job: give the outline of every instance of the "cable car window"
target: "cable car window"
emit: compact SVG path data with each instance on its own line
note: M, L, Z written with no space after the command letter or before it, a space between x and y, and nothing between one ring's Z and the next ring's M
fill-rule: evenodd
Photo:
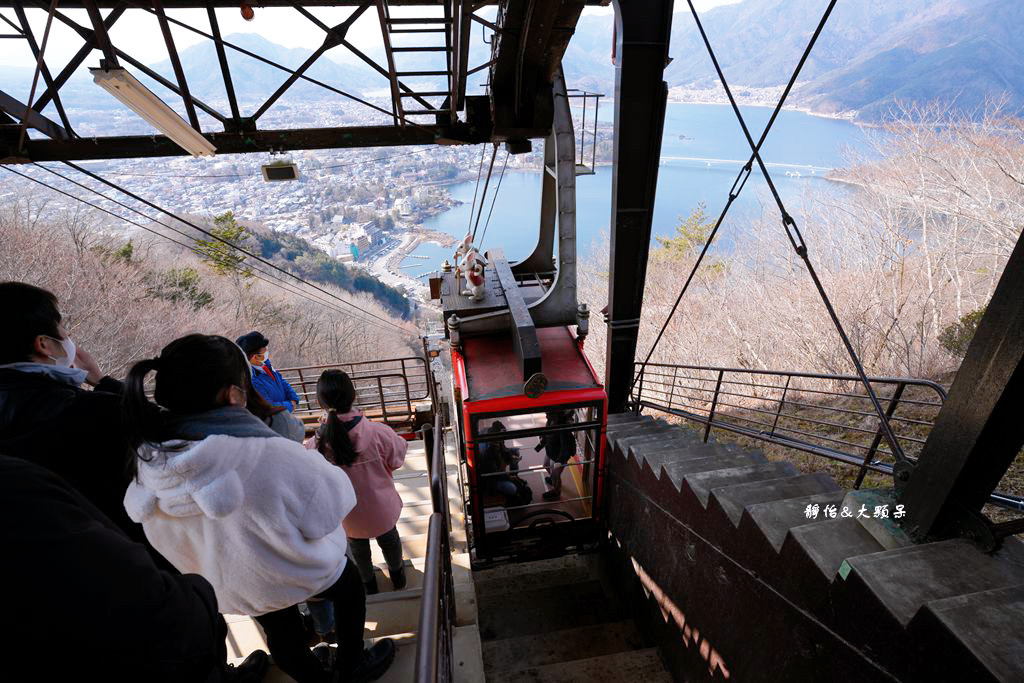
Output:
M540 521L557 524L591 518L591 504L595 487L594 476L600 430L600 405L549 406L543 412L479 415L472 420L475 483L481 508L484 535L527 527Z

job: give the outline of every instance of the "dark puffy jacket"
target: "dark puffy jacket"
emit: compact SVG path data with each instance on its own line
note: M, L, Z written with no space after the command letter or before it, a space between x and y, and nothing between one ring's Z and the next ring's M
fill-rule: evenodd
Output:
M122 383L105 377L94 391L90 391L53 379L47 375L0 368L0 453L32 461L58 474L71 484L134 540L144 541L142 526L131 521L124 509L123 500L130 478L127 466L131 456L122 426L121 409Z
M224 661L226 628L211 585L199 575L175 575L159 570L143 545L134 543L77 491L54 474L23 459L0 456L0 539L6 558L0 565L0 595L5 609L0 610L0 627L4 680L202 681L219 680Z

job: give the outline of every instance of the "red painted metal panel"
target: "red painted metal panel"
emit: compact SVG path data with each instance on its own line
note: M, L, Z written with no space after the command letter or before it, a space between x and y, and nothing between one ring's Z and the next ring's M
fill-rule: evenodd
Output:
M464 347L469 393L465 396L469 400L476 401L506 396L522 396L523 392L519 365L510 336L506 333L465 339ZM567 327L539 328L537 333L541 348L543 373L548 378L548 391L538 400L543 401L552 393L564 390L600 388L600 383L581 351L576 339Z

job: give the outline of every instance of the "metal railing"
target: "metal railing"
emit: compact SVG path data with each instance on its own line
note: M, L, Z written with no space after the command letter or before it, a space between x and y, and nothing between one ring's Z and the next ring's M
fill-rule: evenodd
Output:
M441 415L437 413L433 426L423 426L421 433L426 451L428 472L431 484L431 498L433 509L429 521L416 654L415 683L447 682L453 680L453 625L455 621L455 598L451 560L449 510L445 461L445 449Z
M884 446L880 422L858 376L687 365L636 363L637 376L632 399L635 409L652 408L704 425L704 440L707 441L713 428L825 457L858 468L854 488L860 487L869 471L893 475L894 454ZM910 462L915 463L947 395L943 386L929 380L894 377L868 377L900 445ZM988 502L1013 509L1024 509L1024 499L996 492Z
M324 370L335 369L343 370L352 378L356 391L356 400L354 406L365 412L373 412L375 418L380 417L385 423L404 422L412 419L415 403L429 400L431 395L425 360L419 356L352 363L342 363L285 368L278 370L295 390L301 400L295 414L302 419L320 413L316 398L316 386L318 378Z

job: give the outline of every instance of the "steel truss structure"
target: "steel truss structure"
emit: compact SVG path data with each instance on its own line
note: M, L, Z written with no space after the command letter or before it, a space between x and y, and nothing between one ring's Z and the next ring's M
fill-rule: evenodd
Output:
M185 152L167 137L147 135L78 136L71 116L75 103L62 95L70 79L97 49L106 68L123 66L149 78L181 98L188 123L224 153L381 146L521 141L547 136L551 126L551 83L584 5L607 4L608 0L489 0L481 3L458 0L297 0L262 0L260 8L290 8L323 31L322 41L299 67L293 69L223 39L216 9L238 9L239 3L226 0L57 0L0 0L0 8L13 10L13 18L0 12L0 39L23 40L36 60L41 92L27 103L0 89L0 159L3 163L172 156ZM260 126L261 119L300 80L389 116L391 125L267 129ZM171 29L200 35L215 45L229 111L220 111L192 93ZM331 50L349 52L381 77L381 86L390 89L390 106L381 106L345 90L345 83L328 83L310 76L309 69ZM153 16L159 25L174 78L166 78L112 41L109 31L128 14ZM283 82L252 112L241 111L227 54L239 53L280 70ZM46 35L38 36L28 21L26 9L47 10L49 20L70 27L82 41L77 53L58 70L45 58ZM385 64L379 63L349 40L348 31L363 16L378 18ZM470 65L470 40L476 25L492 34L490 59L480 64ZM401 70L402 53L433 54L439 66L426 70ZM335 25L326 24L311 11L319 7L352 8L346 19ZM488 69L489 96L466 95L467 78ZM167 10L205 9L207 26L195 26L168 15ZM444 80L446 88L427 90L419 85L425 77ZM85 9L89 19L87 26L65 14L68 9ZM202 130L199 111L213 119L222 130ZM497 16L492 22L478 13L497 6ZM413 34L414 45L395 45L404 34ZM58 121L41 113L52 102ZM398 15L391 13L396 7L413 8ZM45 136L25 135L28 128Z

